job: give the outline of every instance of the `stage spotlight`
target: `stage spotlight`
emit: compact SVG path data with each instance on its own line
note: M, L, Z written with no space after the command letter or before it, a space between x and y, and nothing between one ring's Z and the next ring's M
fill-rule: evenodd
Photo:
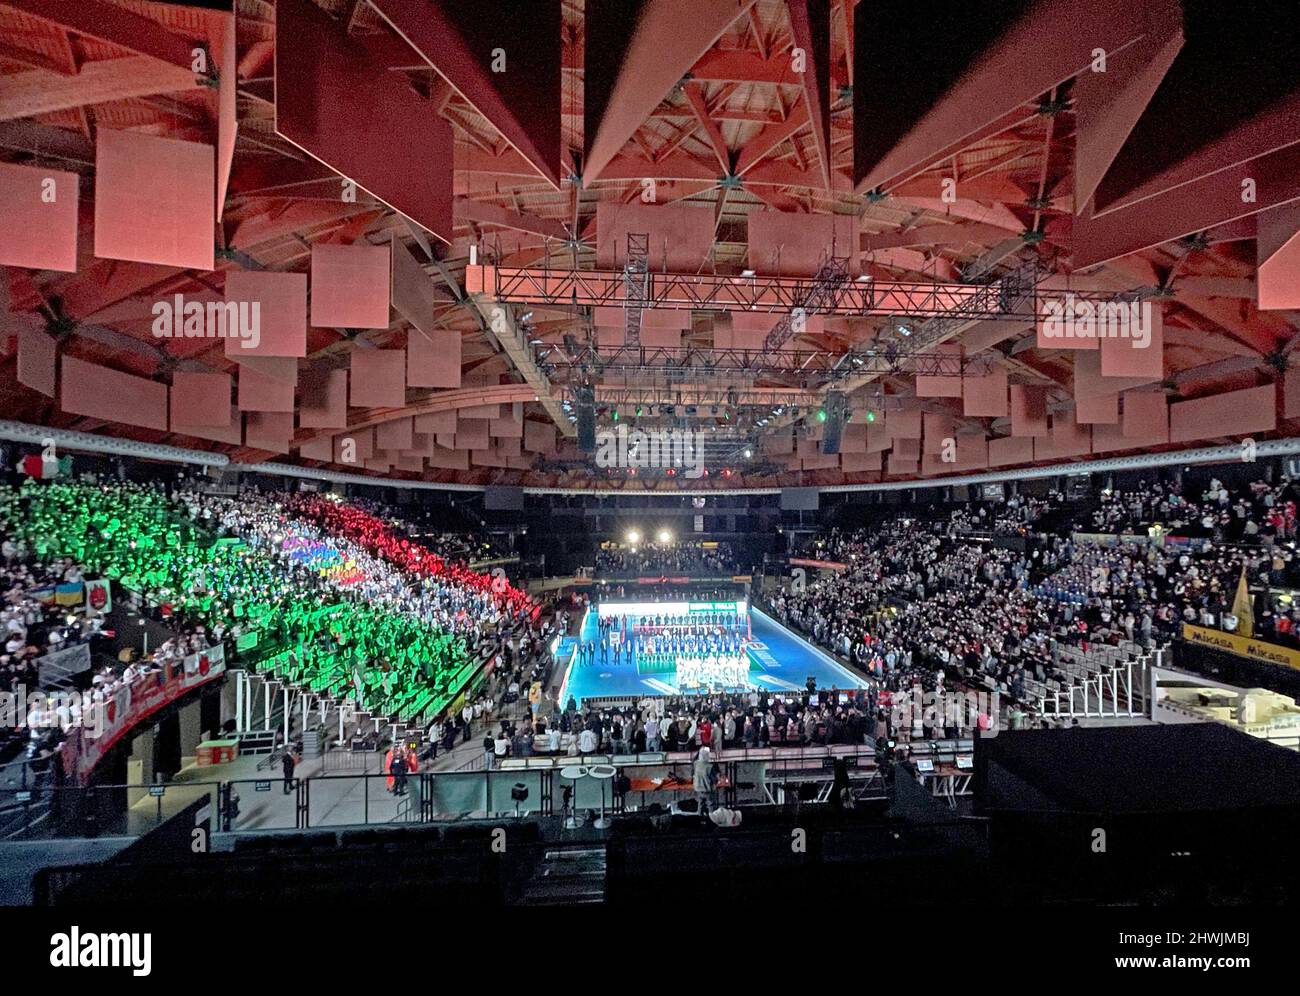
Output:
M826 410L823 408L818 410L817 414L817 418L819 422L825 422L827 418Z
M659 531L658 536L658 541L663 544L671 543L672 535L668 530L664 529Z
M876 418L874 411L868 411L866 415L866 422L874 422Z
M744 457L747 459L752 458L752 451L748 448L744 450Z
M625 537L627 544L635 544L639 542L640 538L640 533L636 530L629 530Z

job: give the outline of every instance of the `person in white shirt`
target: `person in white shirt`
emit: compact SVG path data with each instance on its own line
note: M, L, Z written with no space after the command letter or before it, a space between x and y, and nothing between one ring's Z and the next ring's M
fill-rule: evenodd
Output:
M579 736L579 752L583 754L593 753L597 746L594 732L591 728L585 727Z

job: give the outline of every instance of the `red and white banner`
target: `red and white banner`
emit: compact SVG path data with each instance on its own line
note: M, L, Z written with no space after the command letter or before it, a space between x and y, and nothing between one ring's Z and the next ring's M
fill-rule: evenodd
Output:
M159 710L195 688L221 676L225 671L224 647L216 646L194 654L181 661L168 662L161 670L153 670L120 687L102 705L102 723L85 725L71 731L63 746L64 771L82 785L88 782L95 766L124 735ZM96 730L99 735L91 736L89 730Z
M849 565L845 563L819 560L804 558L790 558L789 562L792 566L839 571L843 571L847 570Z

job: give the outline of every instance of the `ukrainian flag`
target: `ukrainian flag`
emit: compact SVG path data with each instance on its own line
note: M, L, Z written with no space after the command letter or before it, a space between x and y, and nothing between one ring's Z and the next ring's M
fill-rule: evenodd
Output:
M55 587L54 601L60 605L78 605L84 600L84 585L80 583L63 583Z

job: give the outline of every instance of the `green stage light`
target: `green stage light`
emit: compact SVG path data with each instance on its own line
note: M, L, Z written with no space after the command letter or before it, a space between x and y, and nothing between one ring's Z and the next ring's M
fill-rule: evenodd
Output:
M825 422L827 417L825 409L819 409L817 413L817 418L819 422Z

